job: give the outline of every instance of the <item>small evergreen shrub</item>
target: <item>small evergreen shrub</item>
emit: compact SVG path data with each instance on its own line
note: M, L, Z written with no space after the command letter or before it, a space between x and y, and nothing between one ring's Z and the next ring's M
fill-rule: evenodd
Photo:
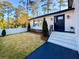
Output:
M2 35L3 37L6 36L6 30L4 28L2 31Z
M49 36L48 31L48 26L46 21L44 17L42 28L42 33L44 37L48 37Z
M30 23L28 23L28 25L27 30L30 31L31 31Z

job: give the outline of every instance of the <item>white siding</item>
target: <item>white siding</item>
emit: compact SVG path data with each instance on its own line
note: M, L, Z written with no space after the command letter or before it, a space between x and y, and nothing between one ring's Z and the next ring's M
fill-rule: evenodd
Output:
M70 27L74 27L75 29L75 20L74 16L75 18L74 14L74 10L70 11L66 13L65 14L65 31L71 31ZM69 20L67 17L69 14Z
M71 11L68 11L61 13L51 15L42 17L41 18L33 19L34 20L43 20L43 18L47 18L46 19L48 26L49 29L50 27L50 25L54 25L54 16L65 14L65 31L71 31L70 27L74 27L75 29L75 24L74 20L75 22L74 15L74 10L69 10ZM69 15L69 18L66 17ZM52 21L51 19L52 17ZM38 26L38 28L39 28L39 27Z
M48 26L48 30L50 27L50 25L54 25L54 17L52 16L47 16L46 18L45 16ZM52 21L51 19L52 17Z
M76 37L75 37L77 42L77 46L78 52L79 54L79 0L74 0L75 6L75 24L76 30L75 28L76 32L74 33L76 33Z

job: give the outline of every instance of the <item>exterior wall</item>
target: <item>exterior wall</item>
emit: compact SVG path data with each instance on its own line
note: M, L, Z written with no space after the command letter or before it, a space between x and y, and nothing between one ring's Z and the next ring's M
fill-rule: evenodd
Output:
M42 28L42 26L43 18L37 18L39 19L34 19L30 21L31 27L32 29L36 29L41 30ZM34 21L38 23L34 26ZM41 24L40 26L40 22L41 20Z
M50 16L45 17L48 25L48 29L50 29L50 26L53 25L54 25L54 17L52 15ZM54 29L53 28L53 30L54 30Z
M54 16L61 15L61 14L65 14L65 31L73 31L69 28L72 27L76 28L75 27L75 23L74 20L75 22L74 15L74 10L72 10L67 12L66 12L53 15L49 16L46 17L46 18L49 28L51 24L54 25ZM51 20L52 17L52 22ZM69 15L69 19L68 17Z
M79 54L79 0L74 0L75 8L75 28L76 26L75 30L76 36L75 37L77 46L78 52Z
M75 30L75 20L74 16L75 18L74 10L70 11L65 14L65 31L72 31L70 27L74 27L74 32ZM69 14L69 19L68 17Z
M75 27L75 23L74 20L75 22L74 15L74 10L69 10L71 11L67 11L63 13L60 13L52 15L41 17L42 18L32 19L35 20L43 20L43 18L47 18L46 19L48 26L49 29L51 24L52 25L54 26L54 16L65 14L65 31L73 31L69 28L72 27L76 28ZM35 29L37 29L40 27L37 28ZM40 29L41 29L42 28L40 28ZM32 21L32 20L31 20L31 21Z

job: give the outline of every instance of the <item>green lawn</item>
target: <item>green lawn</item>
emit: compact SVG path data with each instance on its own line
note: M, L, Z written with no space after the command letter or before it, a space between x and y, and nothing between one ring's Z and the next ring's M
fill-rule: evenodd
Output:
M37 48L45 42L42 40L41 39L41 35L33 33L26 32L28 33L23 33L12 35L7 36L3 37L0 37L0 59L24 59L24 57L28 55Z

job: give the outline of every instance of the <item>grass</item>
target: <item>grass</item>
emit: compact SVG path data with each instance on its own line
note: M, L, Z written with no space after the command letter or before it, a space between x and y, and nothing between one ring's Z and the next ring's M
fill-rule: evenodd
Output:
M30 54L32 52L37 48L43 44L44 42L45 41L41 40L41 35L27 32L28 33L23 33L12 35L7 36L3 37L0 37L0 59L24 59L25 57L26 56Z

